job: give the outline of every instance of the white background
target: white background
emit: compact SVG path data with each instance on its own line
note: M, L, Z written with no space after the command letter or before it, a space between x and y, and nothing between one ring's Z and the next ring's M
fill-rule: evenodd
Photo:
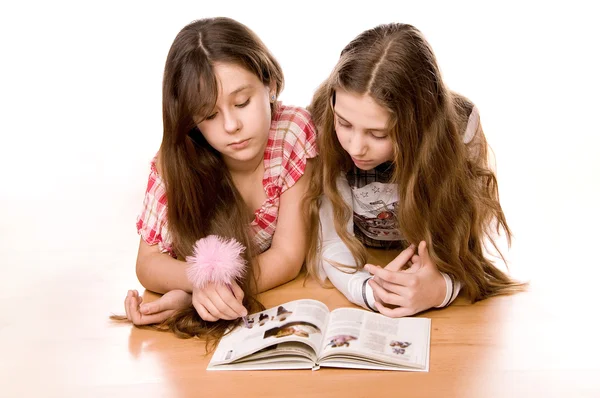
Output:
M363 30L387 22L409 22L421 30L432 45L448 87L471 98L480 108L484 130L497 158L501 200L516 237L509 255L512 270L520 275L559 283L582 283L591 288L599 275L597 255L599 211L598 109L600 101L597 13L583 2L503 2L492 5L459 2L375 1L353 2L245 2L196 0L187 2L113 1L91 2L3 2L0 8L0 271L8 278L13 267L29 267L43 278L47 256L61 254L72 266L85 267L92 257L131 268L131 285L135 284L134 262L138 240L133 223L142 203L149 161L159 146L162 133L161 104L161 78L167 52L179 29L196 18L225 15L245 23L261 37L283 66L287 84L281 98L285 103L306 106L319 83L327 77L344 45ZM8 290L27 285L27 280L14 280Z

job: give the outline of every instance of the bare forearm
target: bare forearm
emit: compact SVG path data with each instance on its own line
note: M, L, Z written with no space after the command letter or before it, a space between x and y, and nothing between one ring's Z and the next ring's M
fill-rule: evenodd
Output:
M138 257L136 268L137 276L140 282L146 289L159 293L164 293L176 289L180 289L190 293L192 292L192 287L186 275L186 263L175 259L166 254L158 253L153 253Z
M301 269L302 265L304 259L294 258L273 247L258 256L258 261L260 269L258 275L258 291L263 292L288 282L297 277Z

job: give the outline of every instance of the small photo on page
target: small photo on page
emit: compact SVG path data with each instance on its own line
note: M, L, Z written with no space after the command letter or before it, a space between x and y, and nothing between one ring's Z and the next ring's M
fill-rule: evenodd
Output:
M278 306L276 313L270 314L266 311L249 316L248 320L248 324L247 328L251 329L255 326L260 327L264 326L269 322L280 322L284 321L293 314L293 311L288 311L284 306Z
M281 322L286 320L287 318L293 314L293 312L291 311L289 311L282 306L279 306L277 310L277 312L274 318L276 320Z
M312 334L321 333L321 330L315 325L311 323L302 321L298 321L294 322L289 322L280 326L275 327L267 330L264 334L263 339L271 337L279 338L293 335L301 337L308 338Z
M393 340L389 342L388 349L387 348L388 353L390 353L394 355L409 355L409 347L411 346L411 342L401 341L397 340Z
M357 337L352 335L337 335L332 337L332 338L326 346L326 348L350 347L352 341L357 340Z

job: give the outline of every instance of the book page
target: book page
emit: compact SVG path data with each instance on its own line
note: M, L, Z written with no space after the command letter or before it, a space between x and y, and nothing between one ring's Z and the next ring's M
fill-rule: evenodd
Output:
M279 356L277 345L289 342L296 342L308 346L314 354L314 359L323 341L323 334L326 328L330 310L322 303L315 300L296 300L248 316L249 328L242 324L234 329L231 333L223 337L219 343L209 365L216 365L234 362L265 348L270 347L259 356ZM293 356L293 351L284 350L286 346L282 344L282 350Z
M344 358L361 357L376 363L391 364L424 368L428 365L430 339L430 319L424 318L389 318L380 314L349 308L342 308L331 311L329 325L321 350L320 358L324 359L333 357L338 360Z

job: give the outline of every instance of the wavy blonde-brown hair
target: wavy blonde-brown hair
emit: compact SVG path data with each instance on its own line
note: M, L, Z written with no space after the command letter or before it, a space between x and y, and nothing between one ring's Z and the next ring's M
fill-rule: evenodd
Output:
M463 290L471 301L522 290L525 285L511 279L486 257L486 242L490 242L497 253L504 259L494 239L503 230L510 245L511 233L499 201L497 178L488 163L488 146L478 120L475 136L467 146L462 141L472 105L467 99L448 90L444 84L433 51L421 33L411 25L394 23L376 27L362 33L345 47L335 68L327 80L317 89L309 109L319 132L318 140L320 153L305 205L311 220L311 238L307 258L308 274L317 276L320 260L319 236L320 226L318 216L321 195L325 195L333 204L335 229L352 254L360 270L368 258L365 248L358 239L347 232L345 227L352 213L338 191L336 180L354 167L352 160L340 144L335 133L334 112L336 90L343 90L361 95L367 95L390 113L388 125L394 150L394 172L390 182L397 183L399 197L397 211L399 229L405 240L416 244L425 239L431 257L441 271L463 283Z
M215 63L225 63L237 65L251 72L266 86L274 86L278 96L284 85L283 73L279 64L256 34L244 25L230 18L219 17L197 20L184 27L175 38L167 57L163 80L163 137L158 158L159 170L166 187L168 225L177 257L182 259L192 254L193 246L198 239L212 234L235 238L247 248L244 254L247 265L244 280L239 282L244 294L244 304L251 313L265 308L255 299L257 294L255 256L259 253L250 233L249 224L242 221L252 218L219 152L210 146L198 129L195 120L202 120L213 111L218 95L218 82L214 70ZM152 328L172 331L180 337L206 337L213 342L220 337L233 321L204 322L194 308L190 307L175 314L160 325ZM273 102L270 109L273 115L276 106Z

